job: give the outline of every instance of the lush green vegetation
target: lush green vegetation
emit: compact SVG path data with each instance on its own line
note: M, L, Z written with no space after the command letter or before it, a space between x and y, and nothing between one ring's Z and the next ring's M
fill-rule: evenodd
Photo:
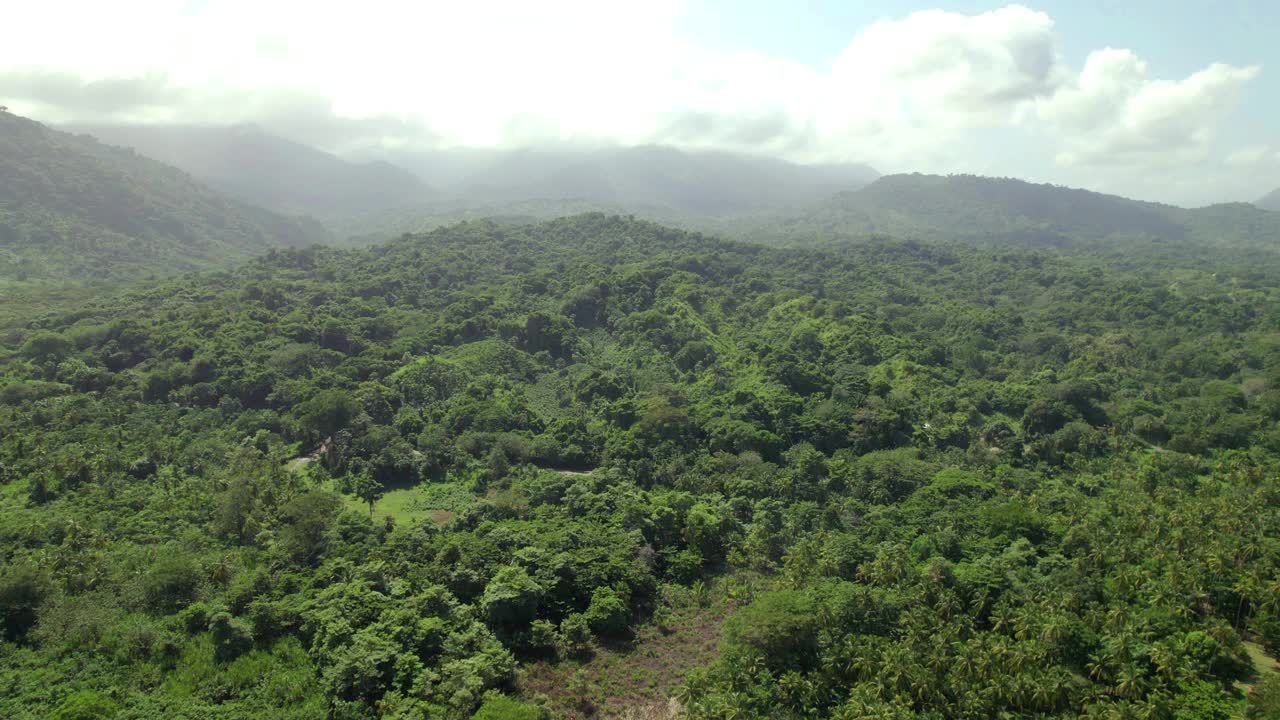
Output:
M315 223L281 216L225 198L179 171L120 148L100 144L91 138L59 132L33 121L0 110L0 297L7 303L31 293L55 291L68 282L79 288L92 283L142 278L225 265L275 247L305 245L325 239L327 233Z
M715 602L724 621L718 660L693 671L675 694L691 718L1268 717L1278 703L1275 677L1254 667L1246 640L1274 656L1280 646L1280 259L1268 252L1190 261L1169 253L1116 257L878 241L812 251L728 243L630 220L591 214L533 226L461 225L363 250L285 249L231 271L185 278L34 322L0 361L0 633L0 716L24 718L514 718L601 711L610 698L569 708L520 671L581 662L587 679L593 647L611 659L702 605Z

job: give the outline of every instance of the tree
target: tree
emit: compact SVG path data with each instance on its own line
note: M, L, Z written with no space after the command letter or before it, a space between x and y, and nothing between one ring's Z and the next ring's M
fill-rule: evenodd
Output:
M535 619L544 591L521 566L508 565L500 568L486 586L483 594L480 599L480 607L490 624L510 631L523 629Z
M370 518L372 518L374 506L378 499L382 497L385 492L385 486L377 480L368 472L360 472L351 479L351 488L354 495L368 505Z
M53 589L49 578L42 570L30 565L20 565L9 568L0 579L0 631L5 639L16 641L21 641L35 623L37 609Z
M584 615L588 624L595 633L602 636L616 636L625 632L628 626L629 616L626 600L614 589L610 587L599 587L593 591L590 603Z
M194 598L200 581L200 573L193 559L184 553L168 551L160 556L142 578L142 594L147 605L152 610L165 613L171 613L183 607Z
M360 410L355 400L345 391L334 389L321 391L298 408L300 418L305 428L311 431L313 437L320 438L328 437L347 426Z
M731 656L747 654L757 654L769 667L780 670L811 667L817 652L817 603L812 595L803 591L783 590L761 594L752 602L730 617L725 626L724 637L726 652Z
M108 720L116 715L119 709L116 703L96 692L88 690L81 690L70 695L58 705L48 717L52 720Z
M312 490L295 497L284 506L281 513L286 524L280 535L280 543L286 554L296 562L309 563L318 559L327 547L327 531L341 507L341 501L332 494L321 490Z
M253 638L252 630L248 624L226 612L221 612L214 615L209 622L209 628L214 646L215 661L222 663L231 662L252 648Z
M41 330L32 334L22 345L20 349L20 354L25 357L42 362L59 361L66 357L73 348L72 343L61 334L45 330Z

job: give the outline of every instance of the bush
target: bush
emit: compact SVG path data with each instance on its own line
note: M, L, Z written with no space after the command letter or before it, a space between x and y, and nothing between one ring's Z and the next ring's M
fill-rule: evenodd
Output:
M618 594L613 588L605 587L599 587L594 591L588 608L585 614L585 618L592 631L599 635L606 636L619 635L627 630L629 618L629 612L625 599Z
M1269 720L1280 717L1280 673L1271 672L1260 680L1248 694L1245 715L1249 720Z
M813 664L817 653L817 603L809 593L798 591L784 590L761 594L751 603L729 618L725 626L724 638L726 656L753 654L761 656L771 668L778 670L806 668Z
M491 691L486 694L484 702L476 713L472 716L473 720L544 720L546 714L544 710L537 706L515 700L496 691Z
M560 632L564 645L564 649L567 654L575 652L585 647L590 640L590 628L584 613L571 613L560 623Z
M149 609L159 612L170 613L182 608L193 599L199 584L199 571L192 559L182 554L168 554L155 562L142 580L142 592L145 604Z
M74 693L57 706L49 717L50 720L106 720L115 716L118 708L114 702L102 696L95 692L86 690Z
M252 630L247 623L224 612L219 612L211 618L209 625L213 641L216 661L222 663L231 662L251 649L253 640Z
M47 576L37 568L29 566L21 566L8 570L0 579L0 637L11 640L21 640L36 622L36 610L51 591L51 584Z

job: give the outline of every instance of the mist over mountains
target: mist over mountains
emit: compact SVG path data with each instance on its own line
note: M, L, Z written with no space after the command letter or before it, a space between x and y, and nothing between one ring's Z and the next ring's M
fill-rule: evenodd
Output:
M219 191L275 211L326 218L383 210L423 201L434 193L421 179L409 171L382 161L352 162L310 146L271 134L253 126L152 126L106 125L68 127L70 131L91 135L105 143L133 148L138 153L184 170Z
M11 113L0 112L0 280L69 280L81 283L210 268L274 249L329 241L329 234L316 221L277 214L214 191L185 172L129 150L102 143L90 137L65 133Z
M1265 209L1280 201L1275 192L1256 204L1236 203L1190 209L1009 178L907 174L883 176L864 164L802 165L771 158L721 152L695 152L660 146L575 148L386 150L347 159L249 126L77 126L67 134L11 114L4 114L3 140L12 150L4 156L3 246L8 277L112 277L198 269L282 246L335 241L375 242L397 235L479 218L515 224L595 211L636 215L682 228L774 245L811 245L882 237L1045 248L1098 243L1116 247L1138 240L1197 247L1275 248L1280 234L1280 214Z
M1254 204L1263 209L1273 211L1280 211L1280 188L1271 192L1254 203Z
M1037 184L1010 178L992 178L969 175L887 175L859 190L841 193L811 208L728 232L759 241L793 244L863 239L872 236L954 241L968 244L1049 247L1106 242L1118 245L1139 239L1186 245L1276 248L1280 243L1280 215L1245 203L1228 203L1190 209L1047 184Z
M663 146L572 148L397 150L366 152L352 161L249 126L215 127L119 125L115 126L76 126L68 129L93 135L104 142L133 148L140 153L183 169L219 190L273 210L308 214L327 219L408 207L473 208L550 201L569 201L597 209L646 209L661 213L720 215L817 202L837 192L858 189L879 176L874 169L862 164L801 165L771 158L721 152L689 152Z
M764 208L810 203L841 191L857 189L879 177L877 170L862 164L801 165L772 158L722 152L690 152L666 146L639 146L622 148L485 150L461 149L383 154L385 160L410 169L457 199L483 203L521 202L530 200L569 199L639 208L650 207L699 214L739 213Z

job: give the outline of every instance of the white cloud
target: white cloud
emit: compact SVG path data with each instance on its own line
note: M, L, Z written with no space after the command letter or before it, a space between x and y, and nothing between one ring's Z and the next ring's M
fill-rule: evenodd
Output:
M1260 70L1213 63L1180 80L1163 79L1131 50L1094 50L1078 69L1063 61L1051 16L1017 5L971 15L929 9L850 30L850 44L820 67L766 54L711 51L681 31L682 0L625 3L600 0L474 0L468 3L367 0L359 5L333 0L219 0L210 2L45 0L6 9L7 26L24 29L0 43L0 97L13 108L51 121L254 122L338 151L368 143L502 145L560 142L668 142L685 146L762 152L810 161L857 160L889 170L960 171L977 168L1031 176L1057 170L1090 169L1091 184L1126 183L1153 168L1190 167L1211 157L1223 111Z
M1148 66L1131 51L1108 48L1091 53L1078 77L1064 86L1040 107L1040 117L1057 129L1065 147L1056 160L1061 165L1140 165L1151 167L1182 164L1207 158L1218 122L1240 89L1261 71L1257 66L1239 68L1217 62L1179 81L1148 79Z
M887 111L921 122L955 124L1002 122L1009 119L1009 111L1023 101L1041 96L1053 90L1059 65L1052 33L1052 20L1046 15L1016 5L972 16L940 11L921 11L896 21L879 21L858 35L836 60L832 73L832 91L847 101L837 109L855 117L866 114L869 100L882 101Z
M1246 169L1269 164L1280 163L1280 153L1273 154L1271 148L1266 145L1252 145L1235 150L1225 158L1224 163L1229 167Z

